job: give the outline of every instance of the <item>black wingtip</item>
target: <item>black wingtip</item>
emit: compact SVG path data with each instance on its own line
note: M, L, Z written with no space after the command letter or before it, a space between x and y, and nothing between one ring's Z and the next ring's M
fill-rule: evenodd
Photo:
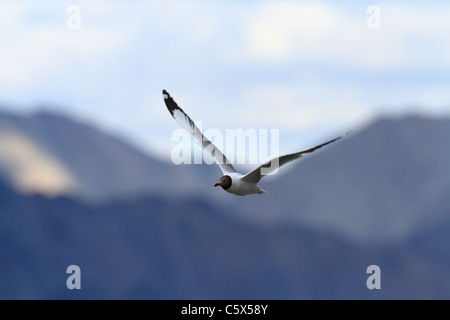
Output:
M167 108L171 114L173 117L174 115L174 110L179 109L181 110L173 99L170 95L166 90L163 90L162 92L164 100L165 103Z

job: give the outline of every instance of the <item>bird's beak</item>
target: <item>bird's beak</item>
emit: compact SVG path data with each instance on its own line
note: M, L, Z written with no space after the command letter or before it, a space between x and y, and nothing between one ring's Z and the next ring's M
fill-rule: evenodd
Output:
M216 187L220 186L220 183L217 183L213 186Z

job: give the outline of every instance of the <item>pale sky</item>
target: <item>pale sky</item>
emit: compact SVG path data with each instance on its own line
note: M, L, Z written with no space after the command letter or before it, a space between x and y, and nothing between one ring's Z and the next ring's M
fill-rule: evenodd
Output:
M26 112L45 107L75 116L122 135L142 148L166 157L174 143L169 138L177 126L164 106L161 91L165 88L193 119L202 121L203 127L224 130L231 128L280 129L280 152L294 151L360 126L377 116L416 113L438 116L450 116L450 4L446 1L421 2L417 1L315 1L128 1L121 0L24 1L1 1L0 8L0 105L8 109Z

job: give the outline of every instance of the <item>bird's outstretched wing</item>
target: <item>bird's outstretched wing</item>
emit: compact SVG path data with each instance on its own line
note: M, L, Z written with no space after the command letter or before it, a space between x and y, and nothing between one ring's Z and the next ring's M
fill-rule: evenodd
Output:
M213 157L215 161L220 167L223 173L224 174L237 172L231 163L219 149L207 138L206 138L195 124L190 118L177 104L166 90L163 90L163 95L164 101L169 111L173 117L183 129L187 130L190 134L196 143L198 144Z
M296 159L301 158L305 154L314 152L314 151L334 142L340 139L347 134L341 136L329 141L309 149L294 153L278 157L271 160L265 163L259 167L245 175L242 180L249 182L258 183L264 176L269 174L283 165Z

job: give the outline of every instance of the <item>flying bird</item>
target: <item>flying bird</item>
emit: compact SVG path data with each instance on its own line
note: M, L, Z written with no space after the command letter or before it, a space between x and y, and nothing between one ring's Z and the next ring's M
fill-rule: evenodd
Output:
M168 110L181 127L188 131L196 143L197 143L214 158L215 162L219 165L223 175L213 187L221 186L226 191L233 194L241 196L252 194L262 194L266 192L258 186L259 181L265 176L287 163L300 158L305 154L311 153L342 138L345 134L334 139L321 144L309 149L277 157L263 164L259 167L244 175L237 172L231 163L219 149L205 136L191 119L178 105L166 90L163 90L163 98Z

